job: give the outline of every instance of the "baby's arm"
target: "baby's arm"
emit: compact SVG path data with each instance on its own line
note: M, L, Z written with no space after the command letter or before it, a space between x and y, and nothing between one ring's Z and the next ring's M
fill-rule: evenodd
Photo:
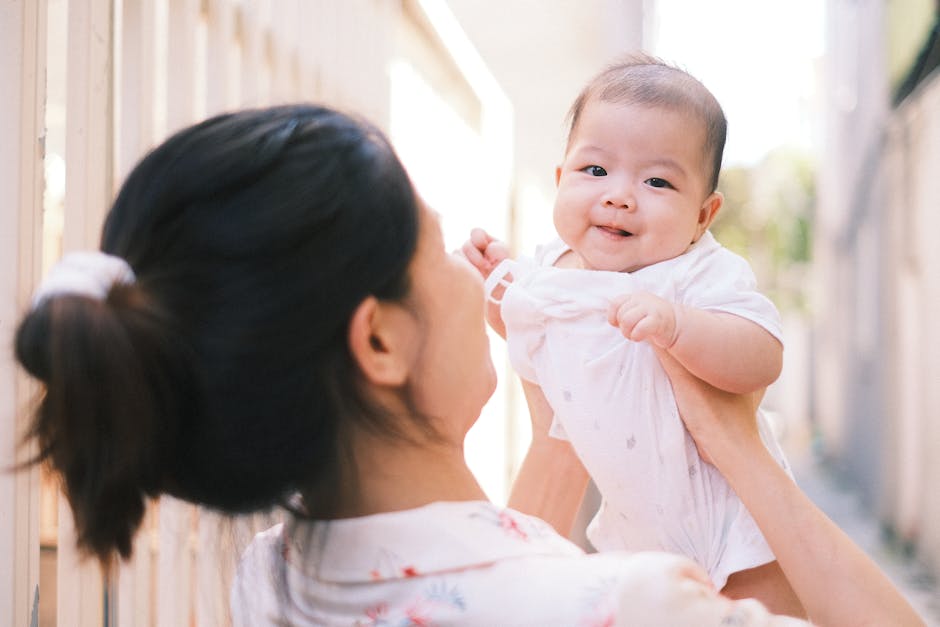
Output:
M480 273L484 280L498 264L509 256L509 251L507 246L499 240L495 239L482 229L474 228L471 232L470 239L465 242L461 248L461 253ZM501 337L505 338L505 326L501 317L500 305L487 298L486 307L486 317L489 324ZM493 290L493 297L499 300L505 288L498 286ZM511 281L511 276L507 275L506 279Z
M692 374L718 388L733 393L752 392L764 388L777 379L782 367L783 345L763 327L745 318L728 313L700 309L671 302L649 293L640 292L620 297L612 303L609 313L609 320L612 325L619 327L624 336L634 341L650 341L654 346L664 349Z

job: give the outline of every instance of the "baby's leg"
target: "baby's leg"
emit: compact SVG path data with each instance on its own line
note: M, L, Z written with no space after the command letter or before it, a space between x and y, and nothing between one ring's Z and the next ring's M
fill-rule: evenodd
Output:
M776 614L784 614L801 618L807 618L806 612L779 566L778 562L773 562L750 569L733 573L729 577L721 593L733 599L754 598L761 602L772 612Z

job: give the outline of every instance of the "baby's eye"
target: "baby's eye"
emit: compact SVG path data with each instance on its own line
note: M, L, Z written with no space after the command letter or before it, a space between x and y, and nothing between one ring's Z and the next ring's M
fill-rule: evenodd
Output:
M606 176L607 174L606 170L603 167L595 165L589 165L581 170L593 176L597 177Z
M653 177L646 180L645 183L655 188L674 188L672 184L665 180L657 177Z

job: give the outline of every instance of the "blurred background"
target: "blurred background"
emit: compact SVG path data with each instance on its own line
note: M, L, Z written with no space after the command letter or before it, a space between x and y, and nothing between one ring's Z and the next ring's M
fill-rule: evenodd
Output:
M347 0L0 0L0 333L0 460L4 465L31 452L14 453L36 390L13 365L8 338L44 270L67 250L96 247L103 217L120 181L146 151L181 126L228 109L310 99L365 114L388 132L422 196L442 214L448 247L456 248L477 225L508 241L517 254L528 254L553 235L554 169L562 157L566 112L581 86L607 62L630 50L644 49L688 70L714 92L730 122L720 187L727 200L713 231L720 241L752 261L762 290L774 300L785 318L785 370L764 401L805 490L881 562L931 624L940 624L940 601L934 579L940 571L940 488L940 333L940 247L929 243L940 228L940 61L937 0ZM110 582L74 554L71 518L53 479L36 471L0 475L0 625L225 625L227 585L235 547L269 519L228 522L168 498L152 504L134 557ZM467 458L492 500L502 503L529 439L526 412L499 339L492 340L501 383L467 441Z

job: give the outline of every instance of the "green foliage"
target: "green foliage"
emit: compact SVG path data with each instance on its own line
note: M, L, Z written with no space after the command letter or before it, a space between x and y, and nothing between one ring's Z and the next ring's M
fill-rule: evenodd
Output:
M736 167L722 170L719 188L726 200L712 229L717 239L725 246L748 259L754 268L761 289L770 296L781 309L803 309L806 304L805 278L812 251L812 225L816 196L814 163L804 153L782 148L769 153L762 162L752 168Z

